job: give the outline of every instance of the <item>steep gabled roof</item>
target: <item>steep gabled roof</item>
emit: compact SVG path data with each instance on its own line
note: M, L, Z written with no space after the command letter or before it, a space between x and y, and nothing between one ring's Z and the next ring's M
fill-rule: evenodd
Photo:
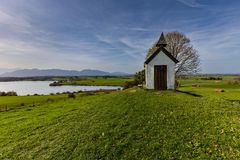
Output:
M179 61L174 57L173 57L171 53L166 50L162 45L161 47L160 47L150 56L146 59L145 64L148 64L158 53L159 55L160 50L161 51L170 58L173 62L178 63Z
M162 47L160 46L166 47L167 45L167 43L164 36L163 32L162 32L160 37L156 45L158 47Z

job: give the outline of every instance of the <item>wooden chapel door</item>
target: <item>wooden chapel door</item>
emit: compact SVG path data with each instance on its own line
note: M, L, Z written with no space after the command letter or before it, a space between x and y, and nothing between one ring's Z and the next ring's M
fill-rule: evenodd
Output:
M154 89L157 90L166 90L167 88L167 66L165 65L158 65L154 66Z

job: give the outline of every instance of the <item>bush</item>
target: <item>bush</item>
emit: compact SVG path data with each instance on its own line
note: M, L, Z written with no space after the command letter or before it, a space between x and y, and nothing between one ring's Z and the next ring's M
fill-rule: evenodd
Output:
M129 81L125 82L123 89L126 89L131 88L138 85L136 82L137 81Z
M54 82L49 84L49 86L59 86L60 85L59 82L54 81Z
M17 96L17 93L13 91L9 91L11 92L7 92L7 96Z
M73 93L68 93L68 98L76 98L75 94Z
M4 92L0 92L0 96L6 96L6 93Z
M10 92L0 92L0 96L17 96L17 93L13 91L8 91Z
M200 79L204 80L222 80L222 78L220 77L205 77Z
M134 80L136 84L137 85L141 84L142 86L144 84L145 78L145 70L144 70L137 72L134 76Z
M123 89L125 89L140 85L143 85L145 81L145 70L144 70L137 72L134 76L134 81L126 81L124 85Z

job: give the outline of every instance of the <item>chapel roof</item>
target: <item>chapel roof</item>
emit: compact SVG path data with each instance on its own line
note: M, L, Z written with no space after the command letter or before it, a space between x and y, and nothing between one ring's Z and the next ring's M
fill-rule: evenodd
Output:
M156 48L154 52L146 58L145 63L146 64L148 64L156 55L162 51L165 55L167 55L170 59L176 63L180 62L165 48L167 45L166 39L165 38L163 32L162 33L157 43L155 48Z
M167 45L166 38L165 40L164 33L162 32L160 37L156 45L156 46L160 47L161 46L166 47Z

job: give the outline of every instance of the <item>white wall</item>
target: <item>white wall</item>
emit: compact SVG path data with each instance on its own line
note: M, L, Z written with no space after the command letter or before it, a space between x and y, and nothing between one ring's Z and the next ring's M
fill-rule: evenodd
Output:
M154 66L157 65L167 65L167 89L175 89L175 62L174 62L165 54L162 51L154 57L148 64L145 64L145 68L146 88L149 89L154 89Z

